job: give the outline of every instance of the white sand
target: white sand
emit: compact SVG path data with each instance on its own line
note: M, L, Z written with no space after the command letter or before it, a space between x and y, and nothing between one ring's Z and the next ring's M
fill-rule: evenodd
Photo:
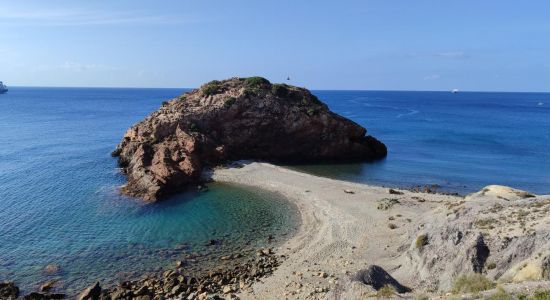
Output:
M466 201L461 197L403 191L403 195L389 194L388 188L378 187L323 178L264 163L250 163L241 168L221 168L214 171L212 176L215 181L243 184L281 193L298 207L302 220L302 224L297 234L277 249L277 253L288 257L273 275L253 285L252 289L239 295L243 299L361 299L376 292L361 283L351 283L349 278L358 270L372 264L381 266L403 284L418 291L427 288L441 289L450 285L451 275L462 270L462 265L470 262L456 258L460 254L446 253L462 246L448 248L444 242L438 247L438 228L446 228L442 234L454 231L444 226L456 223L455 228L472 227L473 218L482 214L480 209L488 209L495 203L505 200L471 199ZM417 235L426 231L434 236L429 254L417 253L415 242ZM398 199L399 203L386 210L377 208L384 198ZM469 243L475 239L474 230L464 228L465 240ZM547 218L534 229L548 232L549 225ZM457 271L445 270L447 265ZM325 272L327 277L319 276L319 272ZM395 230L389 227L389 223L396 225ZM529 258L530 253L517 261ZM432 295L445 295L444 291ZM547 246L537 240L538 245ZM462 217L471 214L470 219ZM465 242L465 249L471 246ZM500 252L494 252L497 259ZM425 262L434 259L433 264ZM513 262L501 268L508 268ZM413 293L406 297L414 297Z

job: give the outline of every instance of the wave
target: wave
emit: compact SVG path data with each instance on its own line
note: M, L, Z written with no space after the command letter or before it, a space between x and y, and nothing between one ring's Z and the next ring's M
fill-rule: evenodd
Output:
M399 114L395 117L398 118L400 118L404 116L409 116L414 115L419 113L419 111L418 110L410 109L408 113Z

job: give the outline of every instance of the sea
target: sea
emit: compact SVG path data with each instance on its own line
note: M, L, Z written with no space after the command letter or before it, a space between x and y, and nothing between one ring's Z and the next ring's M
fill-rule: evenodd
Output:
M158 203L150 204L121 195L117 189L126 181L110 154L122 137L126 129L160 107L162 102L188 91L184 89L66 88L10 87L10 92L0 96L0 280L13 280L25 291L32 291L48 280L59 280L57 288L71 295L98 280L106 284L160 271L183 257L220 254L271 246L291 236L301 223L295 208L279 194L236 185L209 183L207 193L190 190ZM369 133L385 143L389 153L386 159L374 162L288 166L298 170L326 177L391 187L407 188L422 185L437 185L444 191L467 194L490 184L503 184L541 194L550 194L550 93L364 91L312 91L334 111L367 128ZM275 243L267 238L275 235Z

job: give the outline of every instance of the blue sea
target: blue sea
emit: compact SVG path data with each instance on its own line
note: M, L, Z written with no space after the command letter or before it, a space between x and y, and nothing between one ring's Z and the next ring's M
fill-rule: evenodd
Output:
M388 157L384 160L372 163L298 166L300 170L328 177L386 186L408 188L420 185L439 185L441 191L465 194L479 190L488 184L501 184L541 194L550 194L550 93L446 92L358 91L318 91L313 92L334 111L366 127L369 133L384 142L388 148Z
M119 279L132 279L147 273L159 272L163 268L190 255L201 258L209 255L221 255L274 245L268 242L269 235L274 235L275 242L283 240L297 228L299 220L295 209L279 195L235 185L209 184L209 192L190 191L156 204L146 204L141 201L120 195L117 188L126 182L110 153L121 139L126 129L160 107L162 101L183 93L183 89L89 89L67 88L23 88L11 87L9 93L0 96L0 280L13 280L26 292L38 290L40 283L59 278L58 289L71 295L100 279L105 286ZM52 274L45 271L47 265L58 265L59 271ZM219 245L205 247L212 240L216 240Z
M208 254L217 251L221 253L268 246L267 238L271 233L281 242L300 224L293 207L279 195L235 185L209 184L209 192L188 191L158 204L148 204L120 195L117 189L125 180L110 154L122 137L126 129L160 106L163 101L183 93L184 89L27 88L14 86L6 95L0 95L0 280L14 280L27 292L47 280L60 279L59 287L71 294L99 279L108 283L119 279L132 278L146 272L155 272L190 253ZM332 110L359 123L388 146L389 154L385 160L367 163L291 166L304 171L328 177L395 187L436 184L446 191L468 193L490 184L504 184L538 193L550 193L550 93L483 93L352 91L314 91ZM54 275L43 271L51 263L60 267ZM222 241L213 248L203 246L212 239Z

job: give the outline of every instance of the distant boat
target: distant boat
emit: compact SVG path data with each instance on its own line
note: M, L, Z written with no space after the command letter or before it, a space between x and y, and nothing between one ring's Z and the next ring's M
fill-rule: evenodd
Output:
M539 102L538 105L538 106L542 106L545 104L543 102Z
M453 88L452 93L457 93L460 91L458 89L454 89Z
M7 86L4 85L3 82L0 81L0 94L3 94L7 92L8 91Z

